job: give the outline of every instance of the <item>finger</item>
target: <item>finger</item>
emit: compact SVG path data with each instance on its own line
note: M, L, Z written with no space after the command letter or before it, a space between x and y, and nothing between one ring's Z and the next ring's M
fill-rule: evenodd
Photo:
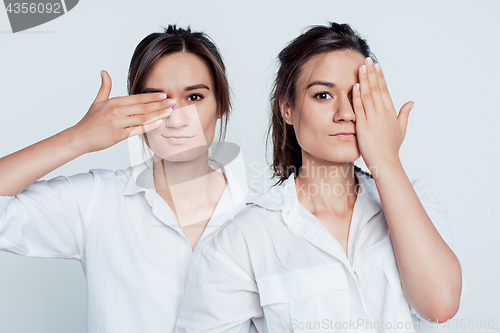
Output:
M124 118L121 125L125 127L132 126L138 126L148 124L155 121L168 117L172 112L172 108L168 108L170 109L158 110L153 112L149 112L144 114L137 114L129 116Z
M366 115L363 106L361 98L360 87L359 83L358 83L353 86L353 107L355 114L356 119L356 123L361 122L366 119Z
M137 115L141 115L153 112L164 110L166 112L170 112L167 110L172 108L172 103L170 103L170 100L164 100L158 102L146 103L131 105L123 106L119 106L120 112L124 115L128 116Z
M406 103L405 103L400 110L398 117L398 121L400 128L402 135L403 133L403 138L405 137L407 126L410 111L411 111L414 106L415 102L410 101Z
M160 126L161 126L164 120L163 119L159 119L154 122L148 124L136 126L132 126L127 128L128 132L128 137L130 137L145 133L156 129Z
M366 69L366 65L362 65L359 69L359 82L361 98L365 114L367 119L375 112L374 109L375 109L373 100L370 91L367 73Z
M370 57L365 58L365 62L371 96L375 107L375 111L381 111L385 110L385 105L381 95L381 91L379 87L378 79L377 75L372 58Z
M384 75L379 64L378 63L374 65L374 66L378 80L378 83L384 103L388 109L392 109L395 113L396 112L392 99L388 90L388 89Z
M114 98L118 104L125 106L127 105L131 105L151 103L168 99L167 98L167 94L163 93L145 93L141 94L138 94L126 96L116 97ZM170 99L174 103L171 105L175 105L175 99Z
M108 71L102 70L101 73L101 86L97 95L94 101L94 103L105 101L109 99L109 96L111 91L112 83L111 78L107 72Z

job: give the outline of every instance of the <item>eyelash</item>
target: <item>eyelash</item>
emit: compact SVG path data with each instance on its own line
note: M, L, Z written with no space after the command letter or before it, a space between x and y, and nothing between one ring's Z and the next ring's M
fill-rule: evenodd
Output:
M313 96L315 97L313 98L316 98L320 100L326 100L329 98L321 98L318 96L323 95L327 95L331 98L332 98L331 94L328 92L319 92Z
M205 97L201 94L197 93L194 93L190 95L187 98L187 100L194 102L196 102L201 100ZM194 97L197 97L198 99L193 101L193 100L190 99Z
M319 95L326 94L324 95L329 95L331 99L332 98L333 98L330 93L326 92L320 92L316 94L315 93L314 97L322 101L326 100L328 99L323 98L319 98ZM349 100L351 103L352 104L353 102L352 97L352 93L349 93L348 96Z

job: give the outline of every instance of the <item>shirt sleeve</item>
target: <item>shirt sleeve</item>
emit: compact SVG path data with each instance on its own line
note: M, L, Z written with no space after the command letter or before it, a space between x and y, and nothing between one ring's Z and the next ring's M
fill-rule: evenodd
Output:
M413 182L413 187L423 206L426 212L439 233L448 246L453 250L451 232L447 220L448 213L446 208L439 203L430 188L424 180L420 179ZM462 305L462 301L468 290L467 282L464 275L462 275L462 289L460 299L460 306ZM420 316L410 305L411 313L423 320L428 321L428 320Z
M74 259L80 260L84 254L85 233L87 222L87 214L90 207L94 181L94 175L89 172L68 177L62 176L56 177L47 181L41 180L34 183L16 196L0 196L0 250L31 257Z
M242 236L233 234L227 225L221 231L209 241L203 244L201 248L196 248L191 263L185 295L179 311L175 333L194 333L203 332L218 333L225 332L244 333L257 331L252 322L252 318L261 318L264 314L261 306L256 282L252 275L248 252Z

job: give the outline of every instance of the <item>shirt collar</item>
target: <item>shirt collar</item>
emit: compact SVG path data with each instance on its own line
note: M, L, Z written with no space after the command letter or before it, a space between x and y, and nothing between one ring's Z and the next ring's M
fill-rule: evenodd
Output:
M254 203L264 208L271 210L279 210L290 209L293 205L298 203L295 184L295 174L292 173L282 184L272 187L269 191L255 199ZM383 208L373 178L362 172L356 170L355 175L359 182L358 196L357 200L365 202L370 206L373 214Z
M319 248L335 257L345 264L346 268L351 270L351 265L342 248L338 242L332 242L332 236L325 228L321 228L305 215L301 211L301 205L297 197L294 179L295 175L293 174L280 185L273 188L263 195L256 199L254 203L267 209L281 211L281 216L283 220L291 230ZM354 243L362 227L376 214L382 209L382 206L373 179L361 172L357 171L354 173L358 180L358 193L353 210L352 221L356 230L354 238Z
M150 159L140 164L130 167L131 173L127 181L125 186L122 190L122 195L132 195L150 189L154 189L153 172L153 158Z

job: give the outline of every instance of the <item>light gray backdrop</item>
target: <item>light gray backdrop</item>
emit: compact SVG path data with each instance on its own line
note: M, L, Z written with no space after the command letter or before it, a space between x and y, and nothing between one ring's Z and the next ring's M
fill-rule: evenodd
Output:
M440 202L448 208L455 250L461 262L470 290L456 318L470 320L500 319L500 287L499 204L500 200L498 162L500 83L499 55L500 5L498 1L231 1L112 1L82 0L71 12L53 21L22 33L11 34L6 11L0 8L0 156L4 156L72 126L82 118L97 93L100 83L99 70L107 69L113 80L112 96L125 95L127 70L134 48L143 37L171 23L207 32L218 44L226 62L233 94L234 112L231 118L227 140L241 145L251 185L263 191L269 183L257 171L265 168L264 141L269 109L268 97L275 68L275 58L283 46L308 26L333 21L350 23L366 37L384 69L393 99L398 108L409 99L417 103L410 115L408 132L400 154L409 178L425 178ZM78 262L28 258L0 252L0 332L69 332L82 333L86 331L86 289L84 276ZM106 150L82 156L43 178L87 172L91 168L123 169L130 165L127 141Z

